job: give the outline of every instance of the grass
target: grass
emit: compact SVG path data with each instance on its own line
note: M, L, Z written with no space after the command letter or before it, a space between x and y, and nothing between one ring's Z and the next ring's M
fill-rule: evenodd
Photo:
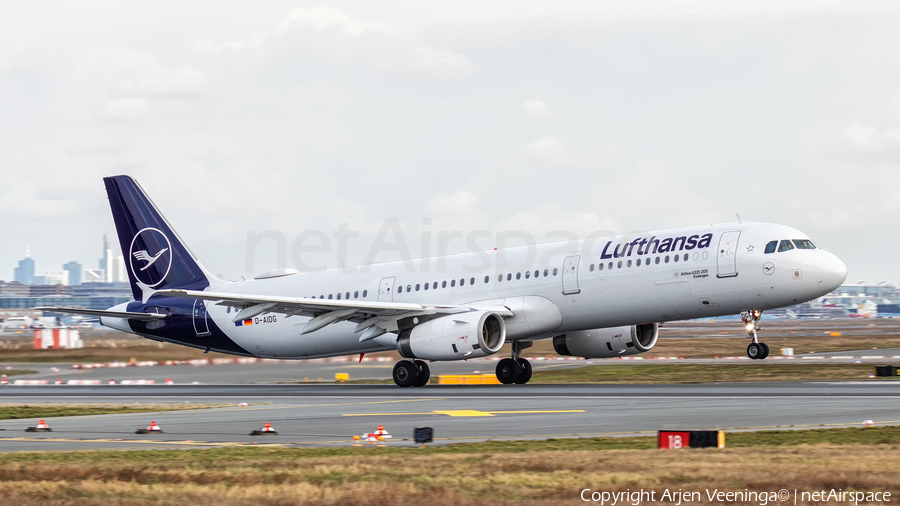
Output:
M536 503L541 504L582 504L579 494L585 488L601 491L656 490L658 497L664 489L702 491L707 488L760 491L796 488L802 490L876 490L900 493L900 463L896 458L900 437L900 427L737 433L727 435L727 449L656 451L654 437L607 438L464 444L430 448L228 448L201 450L38 452L0 454L0 492L8 505L118 505L163 504L283 506L292 504L370 506L401 504L463 505Z
M874 372L872 365L860 364L793 364L757 362L748 363L718 364L680 364L676 363L628 365L594 365L582 367L535 370L530 383L703 383L758 381L831 380L864 379Z
M28 370L16 370L12 369L10 370L0 370L0 374L8 376L12 376L26 374L32 374L37 372L38 371Z
M233 407L232 404L163 403L157 404L133 404L129 405L107 404L75 404L40 403L23 405L17 404L0 404L0 420L7 419L50 418L72 416L146 412L217 408L222 407Z

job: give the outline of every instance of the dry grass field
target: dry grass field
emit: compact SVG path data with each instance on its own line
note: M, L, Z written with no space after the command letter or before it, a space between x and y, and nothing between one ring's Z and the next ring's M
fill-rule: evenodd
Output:
M217 408L224 407L233 407L233 404L212 403L208 404L190 403L135 403L126 405L101 403L85 404L65 403L67 404L37 402L28 404L0 403L0 419L50 418L68 416L80 416L106 414L165 411Z
M614 492L640 490L702 491L709 489L733 491L823 490L874 490L900 493L900 462L897 458L900 428L878 428L729 434L727 449L654 450L654 438L568 440L460 445L438 448L392 448L292 449L244 448L118 452L9 453L0 455L0 492L5 504L31 506L180 504L242 506L333 505L362 506L401 505L443 505L580 504L582 489Z

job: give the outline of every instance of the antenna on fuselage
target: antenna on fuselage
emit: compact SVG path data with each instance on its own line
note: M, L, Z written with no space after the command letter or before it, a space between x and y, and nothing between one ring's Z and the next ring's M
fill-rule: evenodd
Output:
M742 223L742 220L739 214L737 212L736 214L737 222L740 223Z

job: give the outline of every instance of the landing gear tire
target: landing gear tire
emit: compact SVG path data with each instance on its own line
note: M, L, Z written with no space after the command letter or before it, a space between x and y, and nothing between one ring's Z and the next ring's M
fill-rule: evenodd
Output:
M498 380L503 384L512 384L517 381L521 373L522 368L517 361L510 358L504 358L497 363L496 370L496 375Z
M763 356L765 349L761 343L751 343L747 349L747 354L750 359L759 359L763 358Z
M763 343L757 343L763 348L763 352L759 359L765 359L768 357L769 353L769 348L767 344Z
M404 360L396 363L393 369L393 379L398 386L403 387L408 387L412 386L416 383L418 376L418 367L412 362Z
M424 386L428 384L430 380L430 369L426 362L417 359L414 363L418 370L416 379L413 385L415 387L420 387Z
M521 369L520 373L518 377L515 381L516 384L525 384L531 379L532 375L532 367L529 361L520 357L517 362Z

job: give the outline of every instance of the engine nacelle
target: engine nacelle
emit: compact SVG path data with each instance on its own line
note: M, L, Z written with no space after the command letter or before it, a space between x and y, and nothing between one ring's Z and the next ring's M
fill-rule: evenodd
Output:
M500 350L506 340L506 328L503 319L496 313L489 311L472 311L472 312L450 315L431 320L401 333L397 341L397 345L400 355L406 358L417 358L429 360L458 360L488 356Z
M589 358L605 358L630 355L646 352L654 347L658 339L658 323L648 323L639 325L570 332L553 338L553 345L555 350L559 355L574 356Z

